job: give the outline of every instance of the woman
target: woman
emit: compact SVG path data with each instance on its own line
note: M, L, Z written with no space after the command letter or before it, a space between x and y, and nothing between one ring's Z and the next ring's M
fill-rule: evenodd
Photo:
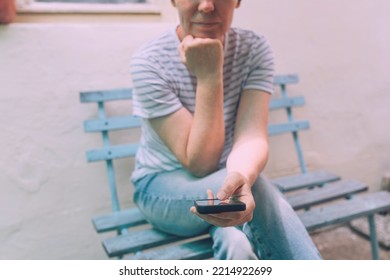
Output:
M266 164L268 155L268 144L267 129L269 100L273 90L273 54L265 38L250 31L231 27L234 12L240 5L240 0L171 0L178 11L180 22L176 29L166 33L145 46L133 56L131 71L134 87L134 114L142 117L142 130L141 145L136 157L136 168L131 178L136 188L134 200L149 222L160 230L177 235L190 236L209 231L214 241L214 257L220 259L318 259L320 256L301 222L281 194L260 175ZM215 194L221 201L233 196L246 204L246 211L215 214L199 214L192 205L194 200L202 198L213 198Z

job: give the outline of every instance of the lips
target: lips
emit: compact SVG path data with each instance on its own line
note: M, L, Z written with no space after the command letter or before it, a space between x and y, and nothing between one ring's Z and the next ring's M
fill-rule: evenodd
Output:
M195 22L192 24L200 28L213 28L217 26L218 25L220 24L217 22Z
M203 25L215 25L219 23L217 22L194 22L194 24Z
M220 22L216 22L206 21L208 22L202 21L198 21L196 22L191 22L191 29L190 33L195 37L204 38L217 38L223 35L224 34L220 34L221 32L221 24Z

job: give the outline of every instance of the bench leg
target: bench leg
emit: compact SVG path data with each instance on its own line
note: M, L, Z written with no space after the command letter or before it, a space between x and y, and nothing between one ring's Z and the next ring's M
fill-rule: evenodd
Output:
M377 260L379 259L379 248L376 234L376 230L375 223L374 214L370 215L369 214L368 218L370 234L371 249L372 255L372 259Z

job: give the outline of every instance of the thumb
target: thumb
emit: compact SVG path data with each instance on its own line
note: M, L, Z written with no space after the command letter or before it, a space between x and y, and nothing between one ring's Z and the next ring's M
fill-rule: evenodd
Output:
M182 43L182 44L187 45L188 45L193 41L194 41L195 38L191 35L187 35L183 38Z
M184 64L186 64L187 61L186 56L186 50L188 46L194 39L191 35L187 35L187 37L186 35L180 44L179 43L178 49L180 57L181 62Z
M224 200L228 198L234 194L238 188L242 187L246 182L246 181L245 177L241 174L237 172L230 172L232 173L228 173L221 188L220 189L217 194L217 198L221 200Z

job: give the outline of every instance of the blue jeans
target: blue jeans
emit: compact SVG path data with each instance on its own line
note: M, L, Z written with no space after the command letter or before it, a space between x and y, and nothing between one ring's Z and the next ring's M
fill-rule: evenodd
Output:
M206 190L210 189L216 194L226 175L226 169L222 169L212 174L202 178L195 177L182 168L174 171L149 175L136 182L135 187L134 200L149 223L159 230L179 236L193 236L209 232L213 240L214 258L220 259L321 259L320 255L303 225L292 208L285 200L280 192L264 178L260 176L252 187L252 191L256 205L252 221L238 227L217 227L209 224L190 212L190 208L196 199L207 198Z

